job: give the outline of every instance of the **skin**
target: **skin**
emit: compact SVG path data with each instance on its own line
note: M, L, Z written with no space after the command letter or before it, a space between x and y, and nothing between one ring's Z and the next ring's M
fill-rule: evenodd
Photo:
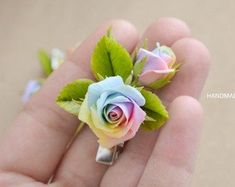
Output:
M0 187L16 187L42 187L47 186L51 187L104 186L135 186L184 187L189 186L193 173L196 153L199 142L202 125L202 108L197 100L203 87L209 69L210 57L208 50L201 42L191 37L190 31L186 24L176 18L160 18L149 26L141 38L135 27L127 21L121 20L113 20L101 26L82 43L80 47L70 54L65 63L49 77L42 89L33 97L16 119L1 142L0 149ZM149 43L149 48L152 49L157 41L165 45L171 46L182 66L179 72L170 84L157 92L169 110L170 118L163 128L157 131L151 132L139 131L135 137L127 143L124 151L114 165L110 167L99 164L94 161L97 148L96 138L87 126L82 130L77 138L73 138L78 122L76 118L65 112L57 106L54 101L60 89L67 83L79 78L92 78L89 65L90 56L97 41L106 31L112 25L114 35L117 39L130 53L147 38ZM52 174L56 175L50 185L47 182Z

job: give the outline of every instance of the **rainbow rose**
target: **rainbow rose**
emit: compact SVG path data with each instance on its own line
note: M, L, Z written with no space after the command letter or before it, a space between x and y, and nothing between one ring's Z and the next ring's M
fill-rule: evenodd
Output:
M145 103L145 99L139 91L135 88L125 84L120 76L115 76L113 77L109 77L99 82L90 84L87 93L83 102L80 108L79 115L79 119L84 122L88 124L90 128L95 134L99 138L98 142L102 147L109 148L124 142L134 137L140 126L145 118L146 114L141 108Z
M140 62L143 58L146 58L146 61L142 71L139 77L139 80L141 84L147 86L157 81L161 80L165 78L170 74L175 72L175 68L174 67L176 61L176 57L174 53L170 48L166 46L162 46L161 47L159 43L157 43L157 47L153 51L149 51L145 49L141 48L139 49L137 57L137 61L136 63Z

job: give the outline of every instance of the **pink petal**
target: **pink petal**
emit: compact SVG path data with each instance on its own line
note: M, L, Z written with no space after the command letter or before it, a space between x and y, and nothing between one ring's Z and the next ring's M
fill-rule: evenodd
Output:
M139 78L140 82L144 85L148 85L154 82L155 81L159 80L165 77L170 73L174 71L174 69L168 69L166 70L157 70L147 71L141 74Z
M144 58L145 57L147 57L147 62L146 62L144 67L143 72L149 70L164 70L168 69L167 61L166 63L165 60L169 61L169 59L164 58L160 57L162 56L156 55L150 51L146 50L141 48L138 53L138 59L140 60Z
M130 101L129 103L127 102L125 103L116 103L117 106L120 107L127 120L129 121L129 119L133 109L133 105Z
M114 108L110 111L108 113L108 117L109 117L111 121L114 121L118 119L122 116L123 113L121 109L119 108L121 107L116 107Z
M131 119L126 127L126 128L130 128L129 129L125 135L123 137L119 138L112 138L107 136L106 138L102 139L99 140L99 143L103 146L109 148L110 148L121 143L123 143L128 140L134 137L140 126L143 122L145 118L146 113L135 103L134 109L132 114Z
M165 62L168 64L167 65L171 63L172 61L172 57L171 57L167 55L161 55L161 59Z
M141 109L135 102L134 107L134 108L132 116L130 123L132 123L131 130L134 132L132 133L136 133L138 130L140 126L143 122L145 118L146 114L143 110L144 109Z

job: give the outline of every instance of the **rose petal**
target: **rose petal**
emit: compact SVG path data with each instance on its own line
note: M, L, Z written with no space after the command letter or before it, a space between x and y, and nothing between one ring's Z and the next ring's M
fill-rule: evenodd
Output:
M131 127L132 123L129 123L129 119L132 115L133 117L133 107L134 107L132 103L118 103L117 106L120 107L125 117L125 121L124 121L114 128L110 128L110 125L112 125L101 120L94 107L91 108L91 113L92 119L94 123L96 128L102 129L106 135L111 136L109 137L119 138L123 137L129 130ZM138 106L137 103L136 105Z
M104 92L117 89L123 86L124 86L124 84L122 78L120 76L116 76L114 77L110 77L105 79L105 80L95 83L91 84L88 89L88 105L90 106L94 105L102 93L104 93Z
M166 63L165 58L161 58L164 57L164 56L161 57L158 53L156 54L150 51L146 50L142 48L140 48L138 53L138 57L137 60L138 58L137 64L138 62L139 61L145 57L147 57L147 63L146 61L145 65L143 69L143 72L149 70L164 70L168 69L167 61ZM167 59L168 60L167 58L166 61Z
M126 135L121 138L112 138L103 136L103 137L98 140L98 141L103 147L110 148L121 143L123 143L128 140L134 137L140 126L143 122L145 118L146 113L137 105L135 105L134 110L133 117L131 121L130 120L131 127L126 134Z
M119 122L119 121L122 117L124 115L120 107L116 106L117 105L113 105L109 104L111 105L106 106L103 112L105 114L103 114L108 122L114 124L115 122L115 124ZM112 119L112 115L111 117L109 116L111 113L116 114L116 117Z
M87 124L94 133L98 138L102 138L106 136L100 129L96 128L92 120L91 116L91 112L88 105L88 94L86 94L85 98L80 108L78 119L79 117L79 121L80 120Z
M122 128L118 126L114 128L110 128L109 126L113 124L110 124L102 120L97 113L94 107L92 107L91 110L91 118L95 127L96 128L102 130L104 134L105 134L112 137L119 137L123 136L123 131L122 133L123 129Z
M140 48L137 55L137 59L140 60L147 56L148 57L153 56L157 56L152 52L142 48Z
M141 74L139 78L140 82L144 85L148 85L154 82L155 81L159 80L165 77L170 73L174 71L174 69L169 69L167 70L159 70L147 71Z
M122 86L115 90L104 92L106 93L101 94L100 98L97 101L97 107L102 106L104 106L108 104L111 104L125 102L131 102L131 100L134 100L139 106L143 106L145 104L145 100L141 93L136 89L128 85Z
M110 77L105 79L105 80L95 83L91 84L88 89L88 105L91 107L99 98L101 94L107 91L114 93L117 92L117 93L121 93L125 96L134 100L139 106L143 106L145 104L145 100L144 98L138 90L128 85L125 85L121 77L120 76L116 76L114 77Z
M131 117L133 109L133 103L116 103L117 106L120 107L127 120L129 120L130 116Z
M121 130L120 133L123 135L121 136L113 136L113 134L110 134L108 133L106 134L113 138L120 138L124 141L123 142L133 137L139 128L140 124L141 125L145 118L146 113L135 103L134 104L133 102L134 106L130 120L125 125ZM133 133L130 133L131 132Z
M125 116L121 110L122 109L118 109L121 111L120 117L119 119L115 121L111 121L109 118L108 113L112 111L110 110L116 109L114 108L119 108L118 106L114 105L110 105L110 108L109 105L107 110L107 107L105 108L104 115L109 124L108 123L109 128L113 128L112 129L119 126L119 124L124 123L125 123L126 119L127 120Z
M137 89L132 87L128 85L124 85L126 86L122 87L118 90L117 91L127 97L131 99L135 102L140 106L143 106L145 103L145 99L142 95Z
M100 97L97 101L96 104L97 112L101 119L102 118L103 118L104 111L103 111L106 106L110 104L114 105L116 101L117 102L130 102L130 99L129 99L118 93L113 93L113 91L108 92L107 90L106 92L102 93Z
M105 137L105 136L99 139L98 142L102 147L111 148L116 145L121 144L119 143L123 143L128 140L132 138L133 136L133 134L131 130L121 139L122 138L113 138Z
M130 123L132 123L131 128L134 134L135 133L136 133L139 128L139 127L143 122L145 118L146 114L136 103L134 103L134 107L133 112Z
M165 54L161 54L160 59L161 57L162 61L166 62L167 66L168 65L171 63L172 63L172 57L169 56Z
M119 119L120 119L123 114L122 110L120 109L122 108L116 107L114 109L109 112L108 113L109 118L110 116L110 120L115 121Z
M153 50L152 49L152 53L153 53L160 56L165 55L166 55L172 58L173 60L175 56L175 55L171 48L163 45L163 46L158 47Z
M151 58L150 56L145 64L144 69L143 67L143 72L150 70L166 70L168 69L168 65L167 65L166 61L165 61L160 57L159 56L157 57L152 56Z
M114 94L110 94L106 99L103 105L105 106L105 105L118 103L122 103L131 102L131 101L128 97L123 95L123 94L117 92Z

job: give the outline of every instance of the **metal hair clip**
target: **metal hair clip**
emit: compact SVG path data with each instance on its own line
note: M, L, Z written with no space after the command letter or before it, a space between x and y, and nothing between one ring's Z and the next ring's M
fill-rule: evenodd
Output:
M124 146L124 143L120 144L111 148L105 148L99 145L96 156L96 162L107 165L112 165L117 159L119 155L123 150Z

